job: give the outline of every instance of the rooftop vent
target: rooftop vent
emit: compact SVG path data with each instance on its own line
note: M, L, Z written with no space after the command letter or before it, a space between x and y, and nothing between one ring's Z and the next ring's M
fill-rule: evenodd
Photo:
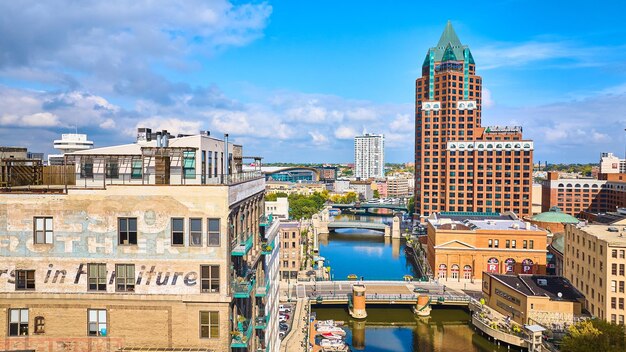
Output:
M607 231L612 232L619 232L619 229L617 227L611 226L609 227L608 227Z
M537 279L537 284L540 286L547 286L547 279Z

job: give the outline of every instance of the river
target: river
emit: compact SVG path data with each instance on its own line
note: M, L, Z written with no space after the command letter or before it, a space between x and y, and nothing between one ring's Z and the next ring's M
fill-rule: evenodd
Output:
M368 316L365 321L355 321L351 319L345 306L337 307L314 307L318 319L323 320L330 319L348 322L346 342L355 350L376 352L407 351L443 352L466 351L478 352L489 351L502 351L506 350L491 343L471 328L469 322L469 314L461 309L433 309L429 318L416 318L408 307L367 308ZM376 231L349 229L342 229L320 238L320 255L326 259L326 265L331 267L331 272L335 280L345 280L351 273L368 280L401 280L404 275L416 276L413 268L406 258L404 250L405 239L393 240ZM390 218L377 216L371 217L343 214L335 217L336 221L368 220L388 223Z

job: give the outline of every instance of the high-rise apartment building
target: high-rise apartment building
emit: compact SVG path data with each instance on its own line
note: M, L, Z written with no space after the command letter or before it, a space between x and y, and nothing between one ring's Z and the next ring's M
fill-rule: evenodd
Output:
M261 171L241 172L242 147L204 134L178 137L159 132L154 139L152 134L144 134L134 143L86 150L65 154L73 166L64 177L57 177L63 184L46 184L49 178L41 178L27 185L7 185L0 188L0 211L3 219L0 234L0 344L4 350L56 351L64 348L79 351L143 351L147 350L190 351L278 351L279 222L263 217L265 180ZM26 165L15 173L25 173Z
M361 136L356 136L354 141L355 165L355 176L360 179L379 178L384 178L384 135L367 134L367 133Z
M416 80L415 187L415 213L425 216L439 211L460 212L477 212L498 213L512 211L521 216L531 215L531 197L533 154L533 142L522 138L522 126L495 126L483 127L481 121L482 95L482 78L476 74L476 66L469 47L461 43L449 21L436 47L429 49L422 67L422 76Z
M626 159L621 159L612 153L602 153L601 156L599 168L599 173L604 174L622 173L626 173Z

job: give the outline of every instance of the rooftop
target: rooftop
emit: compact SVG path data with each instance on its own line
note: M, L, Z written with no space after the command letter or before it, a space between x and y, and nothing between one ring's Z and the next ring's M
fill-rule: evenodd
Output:
M560 276L538 275L530 275L526 274L510 275L485 273L514 290L526 296L542 297L547 297L551 300L573 301L577 301L584 298L584 295L580 292L565 278Z
M429 66L429 59L430 51L434 53L434 62L449 61L461 61L465 59L464 50L467 49L468 53L468 60L471 65L475 63L472 55L467 46L462 44L455 31L450 21L448 21L440 38L436 46L430 49L424 61L423 66Z
M459 218L441 217L437 219L428 219L428 221L433 227L444 230L498 230L521 231L541 231L540 228L527 222L521 220L508 218L504 217L495 219L491 218L485 219L467 218L463 220L459 220Z
M579 220L573 216L562 212L558 207L552 207L549 211L545 212L532 216L532 220L541 222L554 223L571 223L575 224L579 222Z
M611 246L626 247L626 226L620 225L607 225L594 224L590 225L576 226L581 230L589 234L607 242Z

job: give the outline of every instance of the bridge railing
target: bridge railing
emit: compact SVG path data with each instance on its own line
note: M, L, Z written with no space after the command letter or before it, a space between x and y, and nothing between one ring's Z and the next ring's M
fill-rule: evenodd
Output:
M407 301L416 302L418 295L428 295L434 303L470 303L473 299L469 296L452 295L430 294L387 294L367 293L365 296L366 300L375 301ZM343 300L348 301L350 294L314 294L309 296L309 300L313 300L318 302Z

